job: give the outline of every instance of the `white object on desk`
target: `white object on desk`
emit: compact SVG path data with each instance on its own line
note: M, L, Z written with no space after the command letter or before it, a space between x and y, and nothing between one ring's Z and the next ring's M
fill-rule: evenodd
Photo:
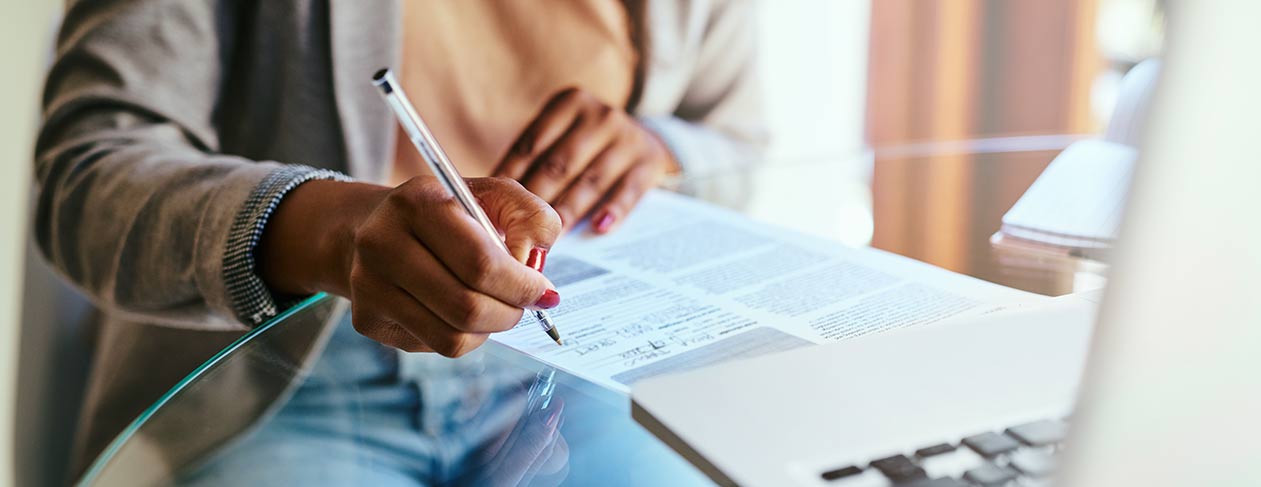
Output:
M1133 67L1123 78L1119 93L1119 97L1115 106L1104 138L1108 141L1134 147L1139 147L1141 133L1149 111L1161 66L1161 60L1155 58L1144 61Z
M1002 312L968 320L959 320L721 365L692 372L647 379L633 386L632 416L718 483L751 486L827 486L820 473L847 465L864 465L870 460L930 445L1037 419L1062 417L1070 408L1084 362L1096 305L1097 294L1064 296L1043 308Z
M1123 79L1119 98L1103 140L1087 140L1074 143L1055 158L1034 183L1003 218L1001 231L994 238L1010 237L1069 255L1098 259L1102 258L1115 241L1133 173L1140 133L1145 122L1160 69L1160 60L1150 59L1135 66Z
M1100 140L1087 140L1075 143L1058 155L1029 189L1002 219L1002 233L1018 238L1043 244L1081 250L1084 254L1108 248L1116 238L1137 154L1134 148L1117 143Z

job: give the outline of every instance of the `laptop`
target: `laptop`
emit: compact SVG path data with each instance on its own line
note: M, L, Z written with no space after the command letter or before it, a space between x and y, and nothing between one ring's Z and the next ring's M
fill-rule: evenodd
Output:
M632 389L632 417L720 484L760 486L974 486L1261 485L1261 216L1261 146L1256 142L1261 124L1261 60L1251 50L1261 42L1261 1L1170 2L1168 47L1107 288L1103 295L1061 297L1048 307L868 337L643 380Z

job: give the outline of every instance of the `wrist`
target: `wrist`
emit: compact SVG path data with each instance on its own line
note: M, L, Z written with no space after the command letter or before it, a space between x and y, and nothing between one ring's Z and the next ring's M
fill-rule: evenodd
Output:
M659 133L638 120L636 122L659 154L658 160L666 177L677 177L681 175L683 171L682 165L678 161L670 147Z
M324 292L345 296L349 296L349 277L356 228L372 211L389 190L385 187L363 183L317 180L301 184L286 194L265 227L256 251L258 274L273 291L293 295L303 295Z

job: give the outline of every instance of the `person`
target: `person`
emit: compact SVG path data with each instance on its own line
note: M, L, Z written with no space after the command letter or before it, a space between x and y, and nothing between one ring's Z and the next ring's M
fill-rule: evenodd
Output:
M140 411L212 353L307 295L323 291L350 299L352 328L375 345L458 358L480 345L489 333L513 327L525 309L550 308L560 301L555 287L537 271L560 233L589 218L594 233L613 231L647 190L674 179L678 190L732 203L742 197L749 180L740 171L756 161L765 136L760 125L751 2L736 0L668 1L610 0L530 2L357 2L180 0L70 1L46 85L44 123L35 146L39 190L35 235L44 256L105 312L75 451L79 471ZM368 80L384 66L400 66L401 80L512 249L505 256L425 171ZM374 370L397 378L411 355L379 354Z

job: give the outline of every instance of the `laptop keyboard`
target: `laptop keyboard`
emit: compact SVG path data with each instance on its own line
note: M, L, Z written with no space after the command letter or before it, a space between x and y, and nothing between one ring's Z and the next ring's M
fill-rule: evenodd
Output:
M1062 420L1042 420L1014 426L1000 432L984 432L963 438L959 442L927 445L914 451L872 460L866 466L850 465L822 472L821 477L829 487L973 487L977 486L1036 487L1049 485L1068 425Z

